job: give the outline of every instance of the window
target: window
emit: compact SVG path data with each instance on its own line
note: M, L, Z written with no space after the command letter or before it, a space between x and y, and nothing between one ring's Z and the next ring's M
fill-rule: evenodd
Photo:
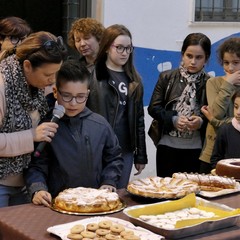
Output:
M69 31L74 20L79 19L77 18L91 17L91 13L92 1L86 0L64 0L62 1L63 7L63 33L65 40L67 37L67 35Z
M240 0L195 0L195 22L240 22Z

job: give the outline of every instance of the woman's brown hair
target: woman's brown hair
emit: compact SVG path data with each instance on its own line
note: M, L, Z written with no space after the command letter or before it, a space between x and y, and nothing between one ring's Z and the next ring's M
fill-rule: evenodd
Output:
M65 46L61 37L57 37L49 32L41 31L40 32L36 32L29 35L20 45L16 47L16 57L20 60L18 61L22 62L26 59L30 61L33 67L37 67L45 63L59 63L65 59L63 58L67 55L67 50Z
M4 39L7 36L13 36L22 39L29 35L32 31L32 30L29 24L24 20L18 17L10 16L12 17L7 17L0 20L0 40Z

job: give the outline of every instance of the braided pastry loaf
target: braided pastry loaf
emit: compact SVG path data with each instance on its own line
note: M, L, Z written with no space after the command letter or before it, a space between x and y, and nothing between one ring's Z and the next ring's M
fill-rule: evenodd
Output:
M219 191L223 189L233 189L237 188L237 182L232 178L225 177L221 176L208 175L195 173L174 173L172 177L178 179L185 179L193 181L197 183L202 191Z

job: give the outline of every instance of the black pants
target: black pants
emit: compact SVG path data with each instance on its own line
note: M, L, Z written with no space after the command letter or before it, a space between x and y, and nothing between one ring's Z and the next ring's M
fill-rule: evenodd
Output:
M201 154L201 149L178 149L170 147L163 145L158 145L157 150L156 164L157 170L157 176L162 177L171 177L173 173L178 172L183 172L192 173L199 172L200 163L199 158L200 152Z
M205 162L200 160L200 173L202 174L203 173L207 174L211 173L212 168L213 169L210 163Z

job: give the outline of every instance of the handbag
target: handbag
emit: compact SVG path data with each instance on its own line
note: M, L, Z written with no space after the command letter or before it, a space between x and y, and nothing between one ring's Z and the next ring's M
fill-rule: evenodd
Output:
M157 120L153 119L148 131L148 134L152 140L155 146L157 146L158 143L161 138L161 131L159 127L159 124Z
M152 140L155 146L157 147L157 145L161 138L162 134L163 127L159 123L157 120L153 119L148 131L148 134ZM166 89L164 100L166 101L167 97L168 94L172 85L173 85L174 79L170 79Z

